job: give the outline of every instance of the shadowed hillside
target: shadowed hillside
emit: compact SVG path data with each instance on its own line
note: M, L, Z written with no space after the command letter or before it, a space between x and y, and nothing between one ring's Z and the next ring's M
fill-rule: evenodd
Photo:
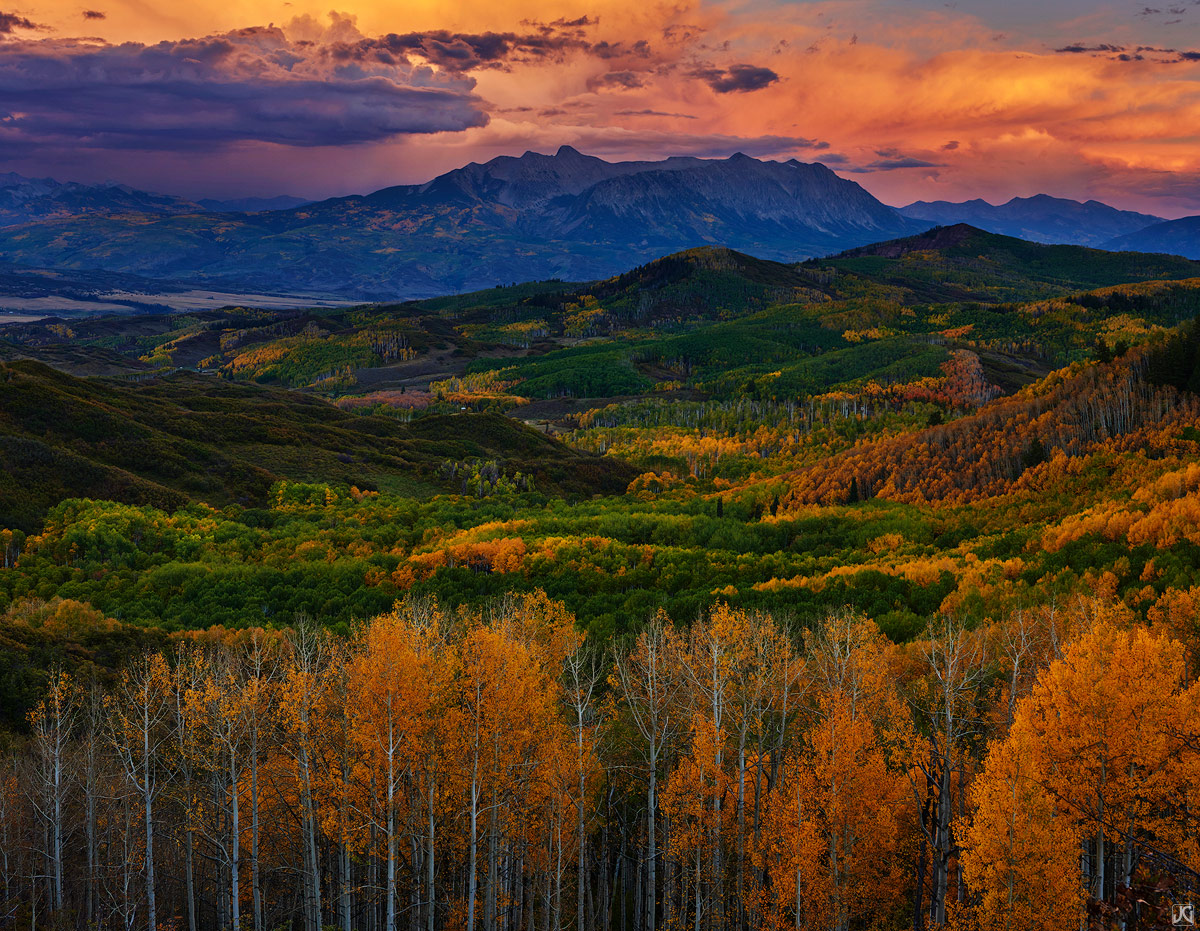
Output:
M312 396L181 373L144 382L72 377L30 360L0 365L0 464L7 478L0 493L0 525L33 530L47 508L68 497L102 498L173 509L195 499L219 506L229 503L260 507L271 485L281 479L314 480L427 494L449 486L439 471L448 462L495 459L503 473L531 475L542 492L581 495L622 492L633 473L621 463L576 453L544 435L496 414L467 414L430 417L410 426L388 418L350 414Z

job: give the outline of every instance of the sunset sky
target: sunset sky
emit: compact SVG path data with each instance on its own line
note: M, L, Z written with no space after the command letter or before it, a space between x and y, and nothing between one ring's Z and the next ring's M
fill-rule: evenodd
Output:
M823 162L889 203L980 197L995 201L1042 192L1173 216L1200 213L1200 0L949 0L665 0L289 0L14 0L0 0L0 171L87 181L112 180L187 196L334 195L423 180L468 162L567 144L608 159L729 154Z

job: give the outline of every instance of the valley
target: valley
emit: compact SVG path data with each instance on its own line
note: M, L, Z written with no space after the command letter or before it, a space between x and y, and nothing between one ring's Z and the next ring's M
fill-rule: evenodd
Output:
M870 815L872 844L846 856L872 927L907 928L949 908L967 881L992 889L976 864L1004 863L1004 818L1039 827L1049 815L974 793L1006 792L1005 760L1048 759L1027 792L1086 793L1090 776L1064 772L1056 741L1104 727L1104 713L1085 704L1098 683L1134 682L1104 699L1148 722L1157 772L1166 754L1192 763L1184 669L1200 658L1200 262L1174 256L1033 243L958 224L800 262L776 262L722 247L690 248L590 282L542 281L403 302L278 309L242 306L11 321L0 338L0 747L0 829L29 834L25 804L7 787L43 784L10 761L53 758L52 728L68 721L70 753L95 752L94 772L64 755L65 832L89 823L77 804L104 791L128 806L127 824L104 822L83 846L95 880L63 879L64 899L121 914L141 900L180 914L192 899L176 878L213 897L249 870L263 899L235 897L249 913L331 917L296 893L337 880L343 928L376 921L406 890L426 890L432 922L476 900L457 886L491 870L471 858L471 813L487 828L490 863L521 852L522 906L553 925L554 900L534 891L565 880L568 830L578 924L601 931L652 910L681 923L697 901L736 910L738 875L765 919L825 927L824 898L770 890L839 888L822 856L797 850L752 873L776 841L828 837ZM1057 927L1086 879L1078 864L1063 870L1062 898L1042 903L1029 879L1060 847L1032 850L1012 875L1034 927ZM148 758L166 781L150 817L136 820L120 750L139 729L166 742ZM390 881L368 880L403 833L387 815L422 818L407 834L439 859L396 862ZM971 804L971 823L929 814L929 831L957 832L959 851L920 853L920 810ZM146 876L119 852L150 825L166 880L116 889ZM272 854L229 860L234 807L258 822ZM662 733L663 763L644 764L648 684L665 689L655 711L680 722ZM678 878L633 889L596 864L624 859L642 876L653 861ZM1080 709L1049 735L1028 734L1027 716L1059 700ZM1170 769L1136 790L1148 805L1196 783ZM710 680L741 707L729 732L708 717ZM391 706L419 736L379 756ZM740 779L750 790L718 820L711 786ZM795 820L796 792L834 819L827 828ZM471 778L506 800L519 822L480 806ZM1172 844L1190 820L1155 821L1154 844ZM192 826L211 864L180 865ZM403 771L391 803L381 802L374 779ZM983 751L963 735L977 713L988 736ZM971 914L1004 918L1009 908L980 898ZM14 878L16 908L37 899L36 887ZM304 752L321 761L309 783L296 761ZM827 720L859 723L829 744ZM777 748L738 755L739 739ZM197 894L196 912L227 923ZM950 742L931 755L928 733Z
M192 626L202 617L234 627L303 610L323 622L345 625L410 593L428 593L450 608L516 588L543 589L566 603L588 630L616 637L657 607L687 617L717 600L812 618L832 604L854 604L903 641L939 609L993 617L1036 597L1070 598L1105 579L1146 610L1197 583L1185 568L1197 538L1185 528L1130 544L1106 543L1090 555L1061 541L1122 504L1135 487L1179 472L1196 451L1193 396L1166 385L1151 361L1200 308L1200 263L1170 257L1031 244L960 226L789 266L722 249L689 250L598 282L529 284L410 303L279 311L252 308L13 324L0 337L5 367L3 524L27 542L0 595L13 603L37 590L78 598L129 622ZM234 568L224 535L257 539L217 608L212 578ZM295 600L332 569L351 600ZM150 525L167 534L148 550L129 536ZM215 520L199 550L176 548ZM288 596L259 587L282 571ZM292 548L321 555L297 563ZM77 555L60 564L66 538ZM1151 562L1160 582L1143 584ZM1152 500L1127 513L1155 512Z

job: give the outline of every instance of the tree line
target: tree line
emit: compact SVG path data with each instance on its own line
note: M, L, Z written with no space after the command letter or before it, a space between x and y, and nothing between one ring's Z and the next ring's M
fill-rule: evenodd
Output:
M684 629L660 613L618 650L588 644L564 606L536 591L456 613L415 597L341 638L303 620L285 631L219 629L182 634L103 679L58 668L0 764L0 927L478 931L756 931L760 929L1001 929L1155 927L1170 897L1188 891L1199 867L1200 707L1188 646L1138 622L1119 604L1091 601L1021 613L971 629L942 616L914 643L898 647L862 614L843 609L800 631L772 616L718 605Z

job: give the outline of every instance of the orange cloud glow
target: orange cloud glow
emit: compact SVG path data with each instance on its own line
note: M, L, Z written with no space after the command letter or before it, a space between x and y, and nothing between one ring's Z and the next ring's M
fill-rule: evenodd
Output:
M1003 21L989 4L964 2L962 11L931 2L899 5L884 0L639 2L635 0L461 0L344 0L345 12L330 16L327 0L196 0L185 5L149 0L115 0L97 7L105 17L83 18L80 5L62 0L34 0L21 14L45 29L16 31L0 44L0 76L6 49L87 34L107 43L172 43L274 23L281 31L292 73L299 67L346 84L348 94L367 80L391 81L410 99L453 98L442 113L396 116L394 133L386 126L340 145L335 137L292 146L286 138L243 136L191 158L181 151L160 152L150 171L159 187L208 193L258 192L265 177L305 195L339 193L428 177L471 160L568 143L603 157L653 158L682 153L819 159L893 204L922 199L1008 198L1040 191L1174 216L1200 211L1200 7L1169 29L1126 11L1069 0L1015 6ZM114 160L99 143L88 156L108 176Z

